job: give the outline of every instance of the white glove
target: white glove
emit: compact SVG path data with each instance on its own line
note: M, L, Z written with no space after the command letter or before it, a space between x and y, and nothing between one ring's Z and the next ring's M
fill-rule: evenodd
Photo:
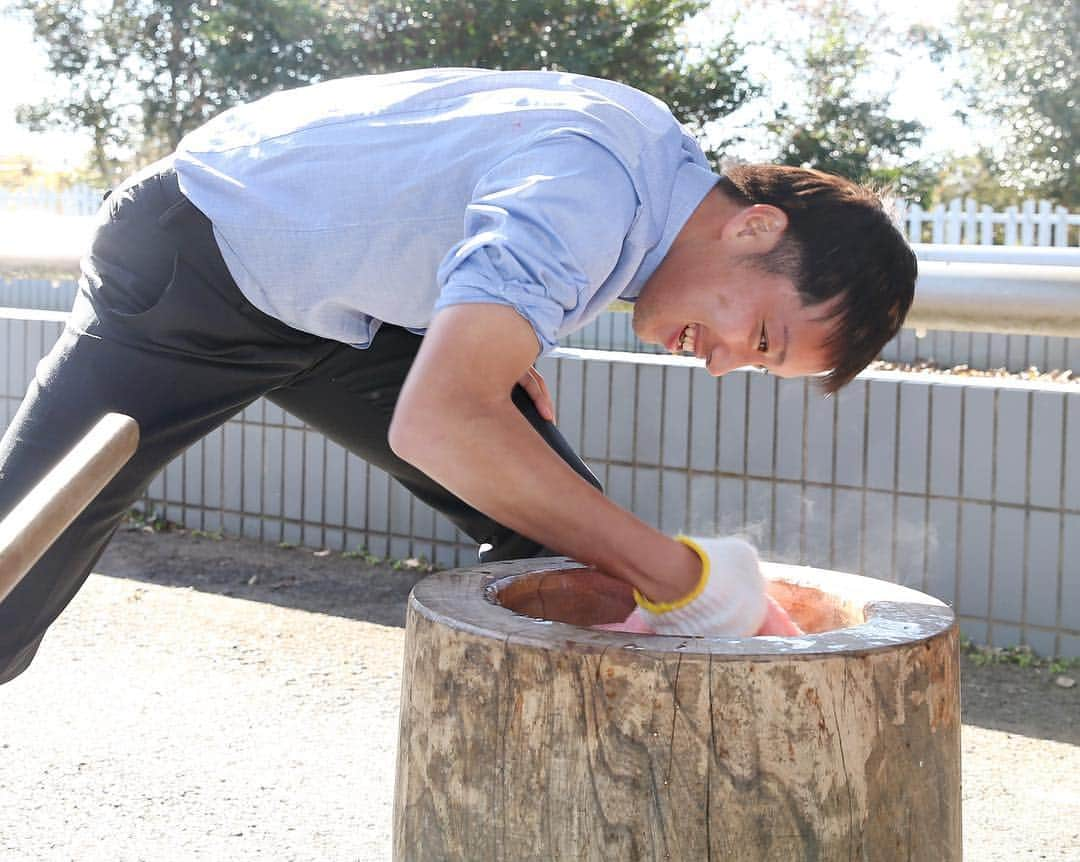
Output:
M756 549L744 540L734 537L692 539L684 536L676 536L677 540L694 550L702 562L702 574L699 583L691 593L676 602L655 604L634 590L640 614L659 634L742 637L754 636L762 628L768 608L765 586Z

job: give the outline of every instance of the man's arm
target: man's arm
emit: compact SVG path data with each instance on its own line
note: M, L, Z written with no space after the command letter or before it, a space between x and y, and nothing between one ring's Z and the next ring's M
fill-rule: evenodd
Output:
M689 548L655 530L602 495L561 460L535 432L509 399L512 388L526 373L538 353L538 341L530 324L509 305L474 303L446 307L437 314L427 332L401 394L390 430L390 444L395 452L485 514L551 548L626 581L655 602L670 602L685 596L698 584L701 562Z

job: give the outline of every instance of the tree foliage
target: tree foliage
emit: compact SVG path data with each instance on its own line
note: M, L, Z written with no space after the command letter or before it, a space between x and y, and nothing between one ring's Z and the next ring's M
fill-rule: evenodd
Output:
M1080 95L1080 11L1077 0L962 0L958 8L957 53L966 66L968 79L961 84L972 110L1000 121L1001 134L993 154L1002 183L1016 194L1036 194L1072 208L1080 207L1080 136L1076 121Z
M982 146L972 153L950 155L944 159L939 169L933 195L935 202L946 202L958 198L971 198L982 204L1001 210L1018 203L1021 197L1015 189L1004 186L998 159L988 147Z
M739 61L740 49L728 35L709 45L689 46L679 35L679 27L708 5L707 0L429 0L406 5L356 3L354 14L364 16L350 64L378 71L429 66L461 66L507 69L546 69L568 71L621 81L649 92L667 103L681 120L699 126L733 111L756 93ZM689 60L690 47L696 48L701 57Z
M97 0L12 0L32 20L36 37L46 44L50 69L67 84L63 95L43 104L23 107L19 117L33 127L57 126L91 131L95 162L103 178L111 178L134 162L144 162L173 150L182 135L226 107L283 88L339 76L432 66L566 70L630 83L666 101L681 120L699 127L736 109L756 93L739 61L739 49L729 35L702 47L685 44L679 28L706 5L706 0L438 0L393 3L358 0L215 0L181 3L158 0L110 0L105 7Z
M872 67L875 45L885 43L879 24L860 14L845 0L835 0L822 5L786 4L798 7L811 23L809 39L801 46L801 54L793 58L804 86L801 105L782 104L768 126L779 142L779 163L814 168L845 176L858 181L886 185L903 196L924 199L933 183L933 170L905 160L908 150L921 142L925 129L918 121L893 118L889 93L868 91L865 80Z
M91 132L96 171L107 182L133 162L144 162L170 151L184 134L227 104L322 75L327 67L313 48L329 31L329 20L316 4L298 0L213 0L209 3L179 3L156 0L112 0L104 5L94 0L17 0L17 6L31 17L35 36L45 44L50 69L67 89L61 95L40 104L21 106L18 118L32 128L57 127Z

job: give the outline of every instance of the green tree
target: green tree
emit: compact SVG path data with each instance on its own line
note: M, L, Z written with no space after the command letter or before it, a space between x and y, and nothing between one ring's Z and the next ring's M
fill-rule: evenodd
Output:
M144 162L172 150L182 135L225 107L280 89L332 77L431 66L473 66L510 69L554 69L606 77L632 84L666 101L683 121L699 127L732 111L757 94L739 61L739 48L728 35L706 45L688 45L679 34L681 28L708 0L437 0L409 3L301 0L216 0L182 3L159 0L114 0L105 8L93 0L11 0L32 20L36 37L46 43L51 70L68 85L63 95L45 104L23 107L20 119L34 127L57 126L91 131L97 170L108 181L132 162Z
M819 169L861 181L887 186L905 197L926 201L935 178L933 169L905 159L908 150L921 142L925 129L918 121L892 118L888 92L867 92L866 81L879 45L889 42L879 22L857 12L846 0L837 1L813 7L800 3L786 3L790 11L799 11L810 23L810 36L793 58L803 85L801 105L781 104L768 126L778 142L780 163Z
M145 162L173 149L184 133L203 122L224 105L318 76L326 68L313 50L314 38L326 33L327 21L316 5L298 0L232 0L226 3L178 3L155 0L113 0L106 6L89 0L16 0L16 8L29 15L37 38L45 44L50 69L67 89L53 100L20 107L19 120L33 128L57 127L90 132L93 140L93 162L101 180L110 182L132 162Z
M966 80L959 82L973 111L1000 122L1000 134L993 152L1002 183L1017 196L1039 195L1071 208L1080 207L1080 137L1076 122L1080 93L1080 77L1076 74L1080 57L1080 16L1076 0L962 0L958 8L956 50L965 68Z
M939 170L933 194L934 201L949 201L955 198L970 198L999 210L1018 203L1019 199L1016 190L1004 184L997 158L989 148L981 147L973 153L946 156Z
M506 69L548 69L574 72L626 82L646 91L667 103L681 120L698 128L733 111L759 92L749 81L740 59L741 50L728 33L710 44L688 44L680 35L680 28L709 5L708 0L432 0L410 4L353 2L352 15L365 21L356 31L351 65L377 71L434 66L459 66Z

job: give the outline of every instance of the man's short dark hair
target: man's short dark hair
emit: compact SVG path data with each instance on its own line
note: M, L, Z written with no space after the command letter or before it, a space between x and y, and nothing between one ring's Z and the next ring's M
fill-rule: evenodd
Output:
M844 178L811 169L771 165L735 165L726 170L720 184L721 190L736 201L748 204L770 204L786 212L789 227L776 247L756 261L765 271L791 278L806 307L840 297L829 315L833 324L827 347L831 369L821 382L826 392L834 393L864 369L899 330L913 300L917 263L913 251L886 211L880 193Z

